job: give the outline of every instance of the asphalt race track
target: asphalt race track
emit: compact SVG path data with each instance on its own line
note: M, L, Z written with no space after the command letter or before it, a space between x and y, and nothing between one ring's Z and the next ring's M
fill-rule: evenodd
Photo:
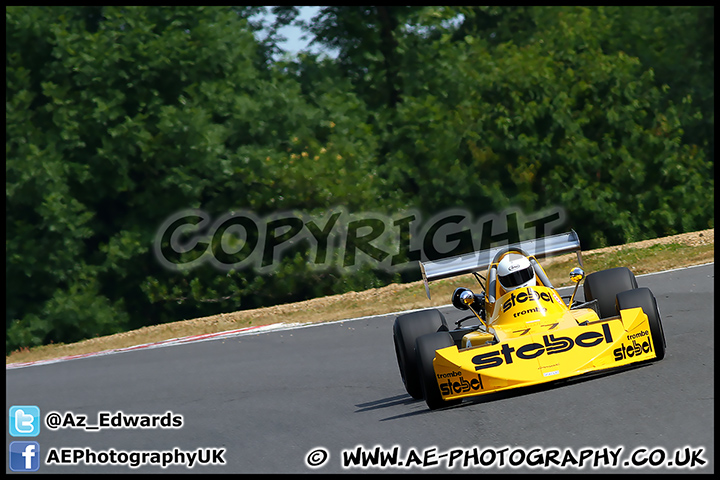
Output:
M393 315L324 324L6 370L6 409L18 405L38 406L43 420L36 438L16 438L6 430L6 442L30 440L40 445L38 473L315 473L491 472L714 473L714 264L637 277L639 285L650 287L658 300L667 342L667 355L662 362L603 376L464 402L459 406L433 411L406 394L400 378L392 342ZM108 464L110 455L127 463L144 451L181 462L191 457L181 452L204 452L205 460L213 459L205 449L215 449L217 464L159 466L148 464L135 467ZM121 416L156 416L156 423L168 423L174 415L179 428L135 428L88 430L78 425L83 415L90 426L99 425L99 412L106 412L106 422L117 422ZM342 467L359 448L372 454L375 447L397 455L395 465L379 466L366 458L366 467ZM58 412L66 426L53 432L43 421L50 412ZM98 464L58 465L63 453L67 460L80 453ZM450 307L443 310L450 321L461 317ZM48 463L49 452L55 452L56 462Z

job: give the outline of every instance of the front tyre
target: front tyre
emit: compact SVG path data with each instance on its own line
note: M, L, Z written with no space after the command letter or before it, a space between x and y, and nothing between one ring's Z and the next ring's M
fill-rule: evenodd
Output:
M424 335L437 332L445 323L444 317L438 309L429 309L398 316L393 327L393 336L397 360L402 380L408 393L414 398L419 400L423 398L421 383L418 374L416 350L416 339Z
M423 396L429 408L433 410L443 407L455 405L461 402L461 399L453 400L443 400L439 388L433 364L436 350L455 345L452 336L447 332L443 331L422 336L418 338L416 344L418 371L422 387Z
M597 300L599 313L600 318L608 318L616 315L616 295L627 290L635 289L638 287L636 279L633 273L626 267L619 267L600 271L588 275L584 281L583 289L586 301Z
M640 307L647 316L653 343L652 345L656 355L656 360L662 360L665 355L666 342L658 308L656 299L650 290L645 287L622 292L617 294L617 312L627 309Z

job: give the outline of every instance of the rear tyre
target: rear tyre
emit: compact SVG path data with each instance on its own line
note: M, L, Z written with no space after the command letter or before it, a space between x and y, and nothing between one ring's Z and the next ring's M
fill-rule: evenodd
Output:
M393 327L393 336L397 360L401 376L407 392L415 399L423 399L421 383L418 373L416 350L416 339L424 335L437 332L446 323L444 317L438 309L430 309L398 316Z
M442 399L439 388L433 364L436 350L455 345L452 336L447 332L439 332L422 336L417 339L416 348L417 353L418 371L422 386L422 392L429 409L434 410L443 407L455 405L461 402L459 399L446 401Z
M656 356L656 360L662 360L665 355L666 342L656 299L652 293L648 288L642 287L617 294L617 311L640 307L648 317L652 339L652 345Z
M637 288L637 282L633 273L627 267L618 267L593 273L586 277L583 288L586 301L597 300L600 318L605 318L617 315L616 306L616 296L618 293Z

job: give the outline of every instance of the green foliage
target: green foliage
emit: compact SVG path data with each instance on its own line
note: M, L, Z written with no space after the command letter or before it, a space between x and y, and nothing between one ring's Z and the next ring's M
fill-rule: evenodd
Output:
M281 211L303 212L318 219L338 205L352 213L371 212L388 215L414 208L429 217L451 207L462 207L479 216L515 206L528 213L556 206L564 208L587 248L713 227L714 211L714 10L710 7L337 7L325 7L305 28L317 43L337 50L338 58L311 55L281 56L279 27L298 22L296 7L7 7L6 11L6 350L52 342L70 342L148 325L380 286L392 281L411 280L416 273L389 274L365 265L353 272L312 268L310 244L301 241L288 250L270 275L248 270L223 272L209 266L176 272L163 269L152 252L160 224L175 212L196 207L216 218L232 210L247 210L264 217ZM257 14L270 11L278 16L273 23L258 20Z
M403 190L411 193L408 203L430 212L454 206L469 206L479 214L499 211L510 205L520 206L524 211L536 211L551 205L560 205L570 214L570 222L591 249L607 241L613 244L708 227L712 219L712 205L706 201L713 191L712 162L707 160L706 151L687 142L683 123L700 112L668 102L667 89L657 83L653 70L643 66L639 59L618 51L605 52L601 45L609 34L606 19L588 8L531 9L533 29L499 44L489 40L499 35L508 36L521 14L483 9L458 31L475 32L479 37L436 38L429 46L412 36L407 38L408 64L403 66L403 101L386 127L393 133L391 160L385 161L383 174L404 186ZM481 28L477 19L488 14L499 19Z

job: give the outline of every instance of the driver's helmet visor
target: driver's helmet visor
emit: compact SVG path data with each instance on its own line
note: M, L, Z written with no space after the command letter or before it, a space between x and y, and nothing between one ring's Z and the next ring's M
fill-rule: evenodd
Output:
M505 287L513 287L524 284L530 280L534 277L534 273L532 267L529 267L524 269L516 271L511 272L506 275L502 275L498 277L500 282Z

